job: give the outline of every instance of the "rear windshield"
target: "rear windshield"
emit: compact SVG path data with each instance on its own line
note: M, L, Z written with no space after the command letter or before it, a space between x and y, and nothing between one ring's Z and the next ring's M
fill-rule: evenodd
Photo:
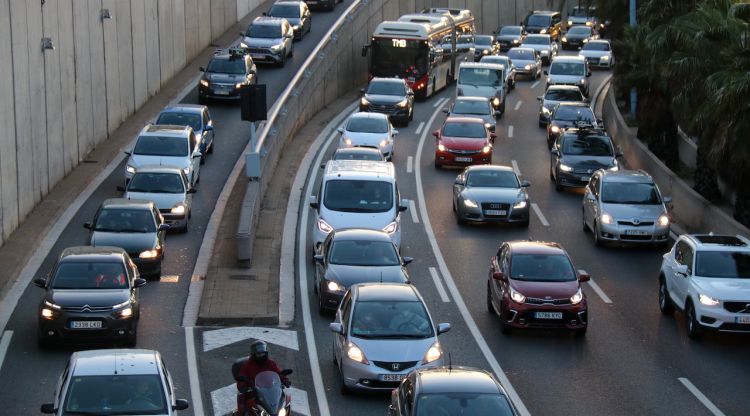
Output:
M245 36L253 38L281 38L282 36L281 25L259 24L251 24L247 30Z
M243 59L233 59L228 57L226 58L215 58L211 60L205 72L238 75L245 75L245 63Z
M589 107L581 106L565 106L561 105L555 110L554 119L562 121L579 121L594 122L595 118L593 112Z
M63 408L63 415L164 415L169 414L163 386L159 375L155 374L135 375L116 375L75 375L71 377L67 394Z
M124 266L121 262L74 262L70 261L61 263L56 270L51 283L51 287L55 289L123 289L128 288L128 283Z
M601 198L603 203L624 204L651 205L661 204L661 199L659 193L655 185L650 183L634 183L612 182L604 182L602 189L602 196Z
M613 151L611 143L609 140L603 137L575 137L571 136L564 139L563 146L563 154L575 156L577 155L598 156L613 156Z
M488 101L470 100L457 100L454 105L452 111L453 114L470 115L478 115L485 116L491 113L490 109L490 105Z
M588 42L583 46L582 50L603 51L608 51L610 50L609 43L605 42Z
M444 125L442 133L442 137L454 137L477 138L487 138L486 129L482 123L468 122L449 122Z
M745 252L719 251L697 251L695 275L704 277L727 278L750 278L750 254Z
M519 184L515 173L509 171L487 170L477 170L469 173L466 180L466 187L482 187L505 188L518 188Z
M156 225L154 215L149 208L138 209L110 208L104 208L99 213L93 228L94 231L102 232L125 233L151 233L156 231Z
M388 121L384 118L356 117L352 117L347 123L346 130L351 132L374 133L388 133Z
M475 44L477 45L481 45L488 46L492 44L493 40L494 39L490 36L484 35L480 35L475 37Z
M202 129L201 120L202 118L200 114L195 113L177 112L162 112L159 116L155 124L160 125L171 125L190 126L194 130L198 131Z
M296 5L274 4L267 15L275 17L292 18L296 18L300 17L300 6Z
M459 77L459 83L464 85L497 87L503 84L503 77L502 70L491 68L460 68Z
M185 189L182 178L179 174L173 173L159 173L137 172L133 177L128 184L127 191L130 192L157 193L172 193L179 194L184 193Z
M571 102L579 101L583 101L584 97L578 88L574 89L567 89L563 90L559 89L549 89L545 95L545 100L558 101L573 101Z
M356 180L334 179L326 182L323 202L326 208L336 211L347 212L372 213L387 212L394 206L394 193L392 184L386 181L372 180Z
M550 255L548 254L513 254L511 264L511 276L513 279L526 281L571 281L576 280L576 275L572 265L567 256L559 254Z
M357 240L344 240L342 241L334 241L330 252L329 263L334 264L356 266L395 266L400 265L399 256L392 242Z
M386 95L405 96L405 89L402 83L388 82L375 82L371 83L368 88L367 93L375 95Z
M533 51L525 49L513 49L508 52L508 57L512 60L525 60L527 61L535 59L535 55Z
M187 140L183 137L140 136L132 153L138 155L157 156L188 156L188 145Z

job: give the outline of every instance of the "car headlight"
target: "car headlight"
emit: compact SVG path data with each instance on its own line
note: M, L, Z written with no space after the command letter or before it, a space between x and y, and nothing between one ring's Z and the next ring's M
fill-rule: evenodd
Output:
M45 319L50 320L54 319L61 308L61 306L57 305L45 300L44 305L40 312L41 317Z
M181 215L185 213L186 209L185 205L184 205L181 203L178 204L171 208L170 213L173 214Z
M286 408L282 407L279 411L278 416L287 416L287 413Z
M208 87L209 85L209 81L205 79L201 79L200 82L201 85L205 87Z
M604 23L600 23L600 28L604 28L605 26L605 24Z
M529 64L525 65L524 68L525 70L529 70L531 69L531 65Z
M662 214L658 219L657 221L659 226L665 227L669 225L669 218L666 214Z
M484 49L483 51L482 49L482 53L483 55L487 55L489 54L489 50Z
M320 218L317 223L318 229L323 232L327 234L333 231L333 227L326 222L326 221L321 218Z
M482 152L485 154L487 154L491 152L492 148L491 146L487 145L483 147Z
M436 361L442 357L442 350L439 343L436 342L428 349L425 355L423 360L423 364L427 364Z
M40 313L42 317L49 320L54 318L55 316L55 312L52 310L48 308L42 308Z
M151 250L147 250L143 251L139 254L139 258L144 259L151 259L155 258L159 256L159 250L157 249L153 249Z
M352 144L352 140L349 138L345 138L344 140L343 138L343 143L348 146L351 146Z
M360 104L362 106L367 106L369 105L369 101L367 99L363 97L362 99L361 97Z
M600 222L603 224L611 224L614 222L613 218L610 214L606 213L602 213L600 216Z
M526 207L527 205L527 201L525 200L520 200L522 201L518 201L513 205L513 209L522 209Z
M520 40L518 39L513 39L512 43L513 42L515 44L516 44L520 43Z
M478 204L472 200L470 199L465 199L464 198L463 203L466 207L475 208L479 207L478 206Z
M364 364L369 364L369 362L360 348L355 344L350 342L347 347L347 354L348 358L354 361Z
M396 104L398 107L405 108L408 104L408 100L406 99L405 99Z
M438 150L442 152L446 151L446 147L441 143L439 144L438 145Z
M589 21L587 21L586 24L586 26L592 26L593 24L593 22Z
M283 48L283 44L277 44L270 47L271 50L277 52L279 51Z
M572 26L573 25L573 21L569 20L567 23L568 26Z
M329 292L340 292L345 291L345 287L342 285L338 283L333 281L329 281L326 286Z
M718 300L707 295L703 294L699 294L699 300L701 304L708 306L715 306L720 304L721 302Z
M611 58L610 57L609 55L604 55L600 57L600 60L603 61L607 61Z
M293 30L299 30L301 26L299 25L296 25L292 26Z
M567 42L568 41L566 37L562 37L562 42Z
M398 229L398 223L397 221L393 221L383 228L382 230L388 234L392 234L396 232Z
M539 33L541 34L545 34L547 33L547 29L546 28L542 28Z
M560 132L560 128L556 125L553 125L550 129L552 133L558 133Z
M614 165L606 170L610 171L619 171L619 166L616 164L615 163Z
M549 54L549 50L542 50L539 52L543 55L547 55Z
M583 293L580 287L578 290L570 299L571 304L576 305L580 303L583 299Z
M124 319L132 317L133 313L132 307L128 306L118 311L114 312L114 314L117 318Z
M242 83L236 83L235 85L235 89L240 89L247 84L244 82L240 82Z
M551 112L548 108L543 106L542 109L542 113L546 115L550 115L551 113Z
M492 124L488 123L486 123L484 124L486 129L490 130L492 128Z
M516 290L514 288L510 287L510 296L513 301L517 303L524 303L526 298L525 296Z
M134 166L128 165L126 166L126 170L128 173L135 174L136 170L136 168Z
M573 171L573 167L561 163L559 166L560 171L569 172Z
M239 44L239 47L244 49L249 47L248 46L248 45L241 41Z
M582 41L583 43L587 43L589 40L588 38L584 38Z
M379 146L382 147L386 147L388 144L388 140L384 139L379 142Z
M582 79L578 82L582 85L584 85L586 83L586 79L584 78Z
M186 167L182 169L182 170L185 175L189 175L190 171L190 167Z
M500 101L499 97L494 97L492 101L493 106L495 106L496 107L500 105Z

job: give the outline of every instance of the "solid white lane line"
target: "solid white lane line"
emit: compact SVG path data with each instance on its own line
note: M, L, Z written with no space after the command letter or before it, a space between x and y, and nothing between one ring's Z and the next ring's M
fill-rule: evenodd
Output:
M610 304L613 302L592 278L588 282L591 287L597 294L602 300L605 303Z
M434 267L429 267L429 272L437 289L442 302L447 303L451 302L444 288L437 271Z
M442 106L444 103L444 102L448 100L448 98L442 98L438 100L433 104L434 109L435 108L438 108Z
M546 218L545 217L536 203L531 203L531 206L533 210L542 224L543 226L547 227L550 225Z
M508 132L507 134L508 138L512 138L513 136L514 127L515 126L511 125L509 126L508 127Z
M415 202L414 200L409 200L409 210L411 214L412 220L415 224L420 222L417 213Z
M512 167L517 176L522 176L516 160L513 160L511 161Z
M520 110L519 109L521 106L523 102L524 101L518 101L515 106L514 109L514 111Z
M413 169L413 157L408 155L406 167L407 173L412 173Z
M203 402L200 385L199 373L197 364L197 360L194 342L194 326L185 326L184 330L187 360L188 367L187 367L190 383L189 382L192 399L191 407L195 416L204 416L204 411Z
M424 127L425 123L423 122L424 121L420 122L416 130L415 129L415 134L419 135Z
M532 89L536 88L538 86L539 82L540 81L535 81L531 86Z
M678 378L678 379L699 401L715 416L725 416L725 414L719 409L695 386L686 378L682 377Z
M12 330L6 330L0 338L0 369L1 369L10 344L12 338L13 332Z
M529 411L512 385L483 336L467 307L445 261L431 225L427 209L422 182L420 164L422 151L426 137L426 130L420 137L415 159L415 175L420 213L430 245L438 263L439 268L448 289L452 294L457 307L470 332L486 360L499 380L505 388L508 395L515 404L522 416L530 416ZM440 111L435 111L428 121L426 126L431 126Z

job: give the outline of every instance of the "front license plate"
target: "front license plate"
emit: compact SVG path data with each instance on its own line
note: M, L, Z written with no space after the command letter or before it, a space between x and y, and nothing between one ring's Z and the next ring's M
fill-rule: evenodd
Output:
M457 157L456 156L455 161L460 162L472 162L473 159L469 157Z
M499 216L504 216L508 213L507 212L506 210L486 210L485 213L485 215Z
M583 182L588 182L590 180L590 176L581 176L580 179Z
M102 322L100 321L72 321L69 326L73 329L98 329L102 328Z
M219 90L217 90L213 92L217 95L229 95L229 91Z
M380 375L380 379L381 381L390 382L398 382L402 380L406 375L404 374L382 374Z
M648 235L648 232L644 230L641 230L629 229L624 231L624 233L627 235L634 235L643 236Z
M739 324L750 324L750 316L739 316L735 318L735 322Z
M260 54L251 54L252 59L257 60L264 60L265 58L265 56Z
M536 319L558 319L558 320L563 318L563 316L562 312L535 312L535 315L534 315Z

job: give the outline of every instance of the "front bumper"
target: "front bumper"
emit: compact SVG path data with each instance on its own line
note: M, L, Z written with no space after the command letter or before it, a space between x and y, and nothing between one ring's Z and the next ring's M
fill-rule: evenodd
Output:
M388 369L377 366L374 361L370 361L369 364L364 364L351 360L344 354L341 367L343 379L343 382L349 389L363 391L391 391L398 386L402 378L406 377L407 374L416 369L442 366L445 360L441 358L428 364L421 364L421 360L414 362L399 362L403 366L397 371L392 371ZM395 381L384 381L382 376L395 377L399 379Z
M264 49L249 47L249 50L251 57L255 63L262 63L279 64L283 61L285 52L285 48L283 48L277 52L273 51L269 49Z
M738 313L727 310L727 303L736 303L742 305L750 304L750 300L741 302L722 302L721 306L706 306L695 301L696 316L702 328L723 332L750 333L750 314L746 313Z
M569 305L562 306L546 304L528 304L530 303L519 304L509 300L509 306L502 319L509 325L515 328L569 329L570 330L581 330L586 328L588 319L587 312L587 304L585 298L582 302L576 305ZM537 312L547 313L550 312L557 312L562 313L562 319L552 319L540 318Z
M163 254L156 258L150 259L144 259L139 257L139 253L129 253L131 258L138 268L139 272L142 276L158 274L161 273L161 269Z
M669 235L669 227L664 227L655 225L655 221L650 225L633 226L633 225L620 224L616 221L612 224L606 224L598 223L599 233L599 238L604 241L619 242L633 244L644 244L667 243Z
M199 96L202 98L206 98L224 100L239 100L242 88L236 88L236 86L231 84L219 84L209 83L209 86L205 86L199 83Z
M587 57L586 59L590 67L610 68L611 66L611 59L603 59L599 57Z
M161 213L166 223L170 225L170 229L181 229L187 226L188 222L189 209L183 214L179 215L175 214L171 214L171 210L165 210Z
M480 150L479 150L472 154L462 153L456 153L449 150L443 151L437 150L435 154L435 164L441 166L463 166L483 164L492 164L492 152L484 153Z
M558 169L557 174L557 178L560 184L566 187L581 188L586 186L590 180L591 174L585 173L565 172Z
M505 203L481 203L475 208L469 207L461 203L457 208L457 214L459 218L465 221L476 222L515 223L524 223L529 221L529 206L528 202L524 208L514 209L511 204Z
M333 292L329 291L325 284L323 279L318 288L318 295L321 299L321 304L325 310L331 311L335 311L338 307L346 291L337 292Z
M79 341L115 341L125 339L136 331L138 321L134 318L135 314L129 318L119 319L112 316L112 311L95 313L87 312L59 312L55 318L50 320L42 318L38 318L38 333L40 338L61 343ZM93 329L72 329L72 321L101 322L101 327Z

